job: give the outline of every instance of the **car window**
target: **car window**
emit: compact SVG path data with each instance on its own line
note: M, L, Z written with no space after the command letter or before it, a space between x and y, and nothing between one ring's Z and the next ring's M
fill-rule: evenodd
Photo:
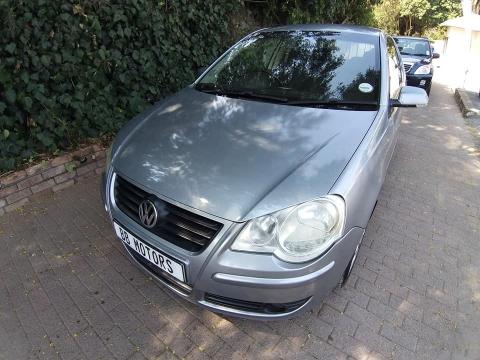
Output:
M281 97L293 101L368 101L378 103L380 83L379 48L379 36L375 34L361 34L331 31L274 31L259 33L246 39L238 44L217 63L197 84L197 89L207 87L240 91L251 90L266 95Z
M409 55L423 57L431 57L431 49L429 41L425 39L405 38L395 38L395 41L402 55Z
M388 61L389 69L390 91L390 99L398 99L399 93L402 83L402 77L401 60L396 47L395 43L391 37L387 37L387 43Z

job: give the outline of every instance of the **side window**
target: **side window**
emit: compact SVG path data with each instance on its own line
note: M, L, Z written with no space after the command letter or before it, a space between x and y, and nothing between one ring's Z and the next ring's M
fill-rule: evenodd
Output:
M402 84L402 70L401 68L402 64L394 41L391 37L387 37L387 47L389 68L390 90L390 98L397 99L399 95L399 91Z

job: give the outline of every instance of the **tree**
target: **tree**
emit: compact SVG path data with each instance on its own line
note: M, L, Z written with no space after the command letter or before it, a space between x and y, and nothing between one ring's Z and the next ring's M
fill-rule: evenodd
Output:
M391 34L399 34L400 10L400 4L398 0L384 0L375 6L373 11L375 23L376 26Z
M462 6L460 0L430 0L431 6L431 10L428 15L426 19L426 26L430 28L437 26L441 23L451 18L461 16L462 10Z
M425 16L431 7L429 0L400 0L400 15L403 21L403 29L401 26L403 33L407 35L411 35L415 33L414 25L418 23L417 30L421 27L421 25L424 21Z
M460 16L461 12L461 2L458 0L381 0L374 8L374 18L376 26L383 29L388 33L406 35L415 35L413 34L423 35L427 32L432 33L438 33L438 25L449 18Z

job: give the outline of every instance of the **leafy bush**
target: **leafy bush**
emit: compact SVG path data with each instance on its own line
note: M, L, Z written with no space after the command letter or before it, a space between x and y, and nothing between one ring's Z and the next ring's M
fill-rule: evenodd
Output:
M443 26L438 26L436 27L430 28L425 31L423 35L424 36L431 40L442 40L446 38L447 36L447 27Z
M239 0L215 1L193 0L125 0L118 2L106 0L63 1L55 0L0 0L0 7L0 161L0 171L11 169L39 153L53 153L60 149L68 149L87 139L115 132L123 123L148 105L191 82L197 68L210 63L224 47L227 34L229 16L240 4Z
M368 25L373 23L372 4L378 2L375 0L358 0L354 1L344 0L266 0L262 1L249 1L244 3L253 10L253 14L256 15L257 21L267 26L274 24L317 23L344 23Z

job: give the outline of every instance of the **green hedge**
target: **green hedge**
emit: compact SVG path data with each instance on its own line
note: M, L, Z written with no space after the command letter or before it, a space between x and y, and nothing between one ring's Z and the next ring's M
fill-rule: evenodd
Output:
M63 1L41 0L0 0L0 121L0 172L14 168L40 153L54 153L60 149L68 149L87 139L113 133L126 121L148 105L192 81L197 68L211 62L225 46L229 16L241 3L237 0L218 1L194 0L118 0Z

